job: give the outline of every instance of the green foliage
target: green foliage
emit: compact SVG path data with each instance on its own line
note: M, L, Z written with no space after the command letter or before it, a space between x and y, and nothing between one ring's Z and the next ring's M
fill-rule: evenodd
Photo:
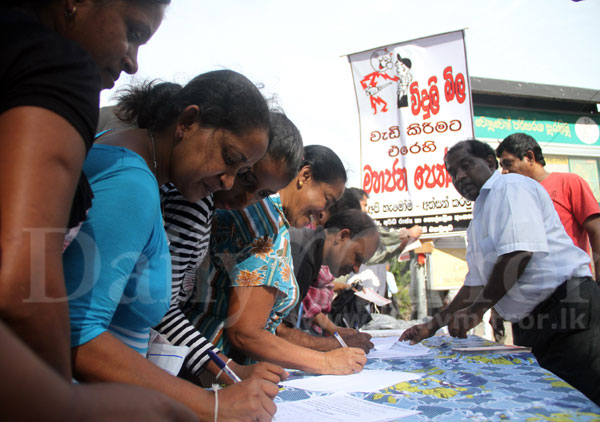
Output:
M398 262L396 258L390 261L390 269L389 271L393 273L395 277L398 287L406 287L410 285L410 274L409 261Z
M398 293L394 295L394 298L397 302L400 314L399 318L405 320L411 320L412 306L409 293L410 285L410 267L408 261L398 262L396 258L390 261L390 270L394 275L398 289Z

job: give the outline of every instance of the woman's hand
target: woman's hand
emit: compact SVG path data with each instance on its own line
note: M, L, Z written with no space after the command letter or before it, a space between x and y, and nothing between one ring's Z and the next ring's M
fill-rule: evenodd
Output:
M265 380L252 377L251 379L229 386L218 392L218 412L216 420L223 422L232 422L236 421L249 422L270 422L277 409L273 401L278 392L278 385Z
M232 361L229 365L234 372L241 378L244 380L252 378L264 379L276 384L286 379L289 375L281 366L266 362L261 362L251 365L240 365Z
M324 352L325 364L325 369L319 374L346 375L360 372L363 368L367 360L365 353L362 349L351 347L330 350L329 352Z

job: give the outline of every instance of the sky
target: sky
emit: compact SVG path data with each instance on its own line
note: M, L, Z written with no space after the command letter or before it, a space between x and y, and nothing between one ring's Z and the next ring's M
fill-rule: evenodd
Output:
M261 87L264 95L285 112L301 131L305 145L322 144L330 147L340 156L348 171L348 186L360 186L360 149L359 120L350 66L345 55L386 45L464 28L469 76L588 88L600 90L600 57L599 38L600 1L596 0L415 0L218 0L172 0L163 23L152 39L139 52L139 71L135 76L122 75L115 88L102 94L102 106L114 103L114 94L124 86L154 79L185 83L197 74L216 69L231 69L242 73Z

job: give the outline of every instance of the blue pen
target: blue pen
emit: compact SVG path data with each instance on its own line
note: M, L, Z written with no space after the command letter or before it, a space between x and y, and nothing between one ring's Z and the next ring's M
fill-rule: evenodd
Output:
M339 334L338 332L334 332L333 334L342 347L348 347L347 345Z
M227 365L220 357L211 350L209 350L208 353L209 356L218 367L224 372L236 383L237 383L241 382L241 380Z
M300 329L302 317L303 315L303 303L301 302L298 309L298 312L296 326L297 329Z

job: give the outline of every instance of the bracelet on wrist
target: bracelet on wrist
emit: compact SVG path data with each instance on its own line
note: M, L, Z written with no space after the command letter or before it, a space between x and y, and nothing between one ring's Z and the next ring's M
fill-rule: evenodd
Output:
M221 387L217 384L212 384L212 388L214 392L215 401L214 408L214 422L217 422L218 418L218 409L219 405L218 396L218 392L220 388Z

